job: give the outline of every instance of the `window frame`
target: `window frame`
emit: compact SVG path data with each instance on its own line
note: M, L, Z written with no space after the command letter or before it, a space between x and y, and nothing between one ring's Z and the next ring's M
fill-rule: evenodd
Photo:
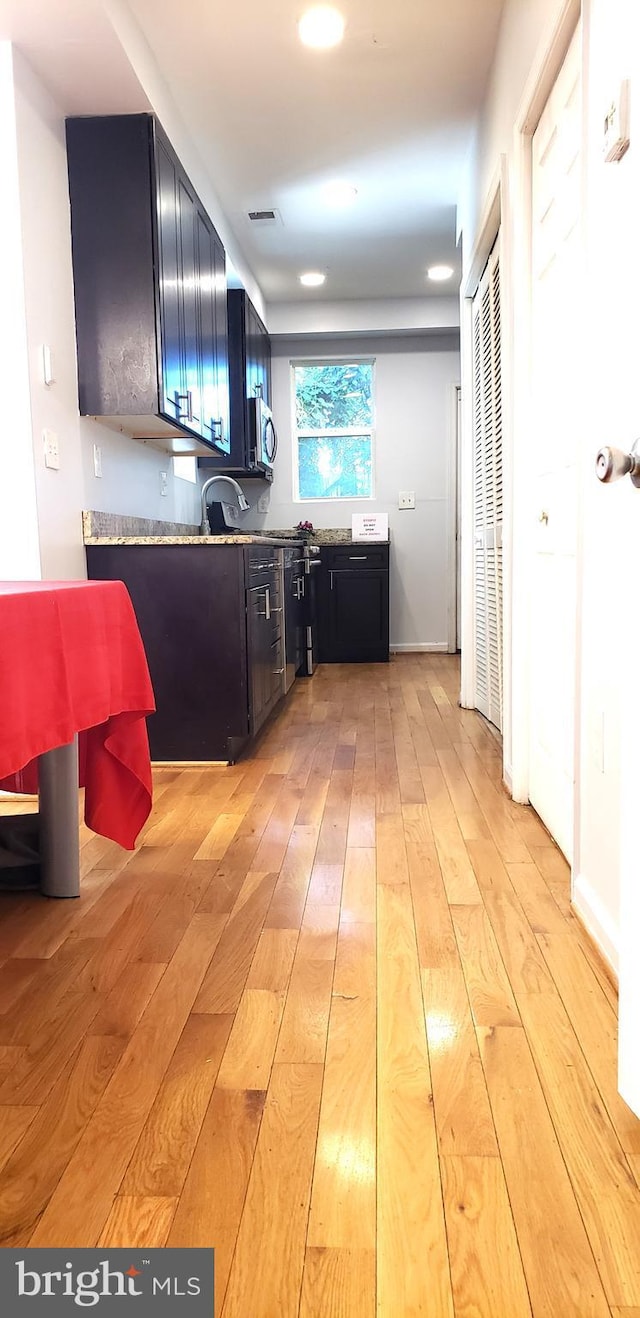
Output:
M376 373L376 358L352 354L343 356L290 358L290 386L292 453L292 500L294 504L306 505L311 503L326 506L348 503L372 503L376 497L376 397L375 393ZM370 366L372 371L371 384L371 407L372 419L370 425L329 429L312 429L298 430L296 414L296 368L310 366L345 366L350 364ZM350 437L368 435L371 443L371 489L369 495L329 496L304 497L300 495L299 480L299 437Z

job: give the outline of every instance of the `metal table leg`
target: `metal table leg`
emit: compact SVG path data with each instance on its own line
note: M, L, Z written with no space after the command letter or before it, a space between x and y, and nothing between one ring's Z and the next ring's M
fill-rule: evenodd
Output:
M40 827L41 889L43 894L52 897L78 897L80 893L78 770L78 752L77 737L72 742L39 756L39 813Z

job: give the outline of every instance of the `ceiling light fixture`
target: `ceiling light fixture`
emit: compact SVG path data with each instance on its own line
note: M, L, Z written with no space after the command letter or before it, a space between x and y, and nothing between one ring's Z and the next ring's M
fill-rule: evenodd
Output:
M347 182L342 180L335 180L325 185L323 189L323 194L326 204L335 209L345 209L354 204L357 196L357 190L354 186Z
M452 266L444 265L435 265L428 268L427 273L429 280L436 282L443 282L452 277L454 271Z
M316 5L305 12L299 21L298 28L300 39L305 45L317 49L326 49L337 45L343 38L345 26L345 20L338 10L328 5Z
M324 283L326 277L324 273L316 271L311 271L301 274L299 278L300 283L306 287L318 287Z

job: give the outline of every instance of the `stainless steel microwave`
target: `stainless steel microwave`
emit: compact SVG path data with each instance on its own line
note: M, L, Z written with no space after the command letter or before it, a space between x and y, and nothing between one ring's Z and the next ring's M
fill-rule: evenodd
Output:
M277 452L277 435L271 410L260 396L248 399L250 427L250 466L270 474L273 467Z

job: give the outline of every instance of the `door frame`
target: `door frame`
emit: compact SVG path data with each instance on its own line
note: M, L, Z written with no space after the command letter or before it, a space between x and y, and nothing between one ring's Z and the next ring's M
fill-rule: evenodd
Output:
M461 468L461 415L460 411L461 385L457 383L450 386L449 407L449 437L447 467L447 496L449 512L448 522L447 555L448 602L447 611L447 649L449 653L457 653L459 624L458 611L458 574L460 547L459 488Z
M462 632L461 705L472 709L475 690L472 473L473 469L472 364L472 299L495 238L500 228L503 343L502 366L504 506L503 547L503 778L515 801L529 802L529 725L530 709L528 589L530 578L530 537L526 532L533 514L527 457L534 439L530 418L532 283L531 234L532 212L532 138L581 15L581 0L564 0L531 68L515 120L511 153L500 157L499 165L489 187L461 295L462 393Z

